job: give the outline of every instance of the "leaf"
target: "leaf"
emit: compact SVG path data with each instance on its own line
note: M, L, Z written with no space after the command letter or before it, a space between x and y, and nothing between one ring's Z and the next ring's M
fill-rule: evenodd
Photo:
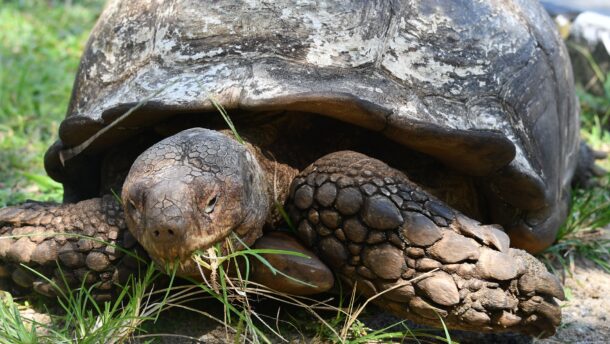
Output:
M23 172L23 176L34 183L45 192L52 191L61 191L63 188L62 184L55 181L49 177L44 175L40 175L27 172Z
M236 139L239 143L244 144L245 142L238 133L235 126L232 121L228 114L222 105L211 96L208 97L208 98L221 115L233 133Z

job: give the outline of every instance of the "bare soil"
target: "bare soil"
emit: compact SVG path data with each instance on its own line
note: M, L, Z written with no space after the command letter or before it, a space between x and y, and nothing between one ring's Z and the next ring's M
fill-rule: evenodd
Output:
M610 275L590 261L586 260L578 260L575 265L571 276L566 276L565 287L571 295L570 299L562 302L563 310L563 319L561 327L555 336L538 342L543 343L610 343Z

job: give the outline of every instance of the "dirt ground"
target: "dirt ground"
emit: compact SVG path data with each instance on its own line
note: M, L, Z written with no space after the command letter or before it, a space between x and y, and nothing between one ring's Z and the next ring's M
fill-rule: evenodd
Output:
M563 302L563 319L561 327L555 336L538 342L543 343L610 343L610 275L589 261L580 260L576 262L572 276L567 276L564 287L572 293L570 300Z

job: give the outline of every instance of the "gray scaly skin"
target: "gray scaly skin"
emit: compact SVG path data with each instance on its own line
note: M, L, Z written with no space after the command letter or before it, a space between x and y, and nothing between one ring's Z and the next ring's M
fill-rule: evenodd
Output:
M122 208L113 196L108 195L72 204L62 204L35 202L27 202L21 205L0 209L0 281L2 289L20 293L32 290L47 296L56 296L57 292L50 282L20 265L23 264L35 270L49 279L60 288L74 288L82 285L89 286L96 285L92 290L93 297L98 301L111 300L117 291L116 283L125 283L130 275L139 273L140 261L145 262L149 260L146 254L126 228ZM121 248L132 253L127 254Z
M278 215L273 203L283 203L288 196L287 206L303 242L310 247L348 284L369 295L404 284L386 293L375 301L390 311L417 321L438 326L437 312L451 328L481 331L519 331L537 335L551 335L560 320L560 311L552 297L564 297L560 285L533 257L523 251L510 249L507 235L499 227L480 225L425 193L400 172L375 159L350 151L336 152L319 159L295 178L297 170L266 157L254 144L240 144L229 135L205 129L197 128L183 131L154 145L139 156L132 166L122 190L125 218L129 230L154 261L161 266L180 260L179 276L199 276L199 271L190 258L193 251L205 249L235 234L249 246L263 235L263 227L275 225ZM86 231L86 221L72 216L89 207L96 210L86 218L106 218L110 211L102 205L106 198L70 205L57 205L32 211L29 216L55 210L57 223L70 224L64 231ZM37 250L46 254L49 250L39 248L41 244L31 240L32 254L27 257L8 254L21 244L10 241L4 250L4 261L32 262ZM5 234L15 233L25 221L7 220L18 207L0 213L0 222L10 224L3 229ZM99 269L96 264L87 264L89 255L99 256L103 247L89 248L85 257L74 245L68 254L82 257L89 270ZM122 265L102 259L105 271L118 268ZM40 266L48 266L56 257L50 254ZM5 264L14 281L16 270ZM113 235L101 236L111 240L118 238ZM278 280L272 287L280 287L282 282ZM439 269L428 275L420 276L433 269ZM59 231L46 226L45 231Z
M450 328L480 331L517 331L536 336L548 336L553 334L561 319L561 311L553 297L564 299L562 287L540 262L525 251L509 248L509 238L498 226L482 225L450 208L414 184L402 173L373 158L355 152L343 151L330 154L318 160L302 172L293 182L288 203L291 216L301 239L318 254L337 273L344 282L368 296L383 292L375 301L384 308L417 322L440 326L438 314Z

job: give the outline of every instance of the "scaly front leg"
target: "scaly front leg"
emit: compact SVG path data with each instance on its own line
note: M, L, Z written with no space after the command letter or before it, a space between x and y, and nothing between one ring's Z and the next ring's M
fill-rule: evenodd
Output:
M352 285L367 296L382 293L375 301L392 312L421 323L440 326L439 315L450 328L479 331L522 332L537 336L548 336L553 334L561 319L561 311L553 297L564 299L563 290L555 277L538 261L525 251L509 248L509 239L499 226L481 224L466 217L425 192L400 172L380 161L355 152L344 151L327 155L306 168L293 183L288 203L289 211L303 241L317 252L347 284Z
M118 289L116 284L125 282L130 274L138 273L139 261L134 255L125 254L125 249L148 262L148 257L128 231L124 220L122 207L112 196L108 195L101 198L90 199L74 204L64 204L29 202L16 206L0 209L0 278L2 288L20 292L32 290L47 296L55 296L57 292L52 283L62 288L73 288L81 285L90 286L95 284L93 295L98 301L111 299ZM22 265L28 266L50 279L53 283L33 273Z

